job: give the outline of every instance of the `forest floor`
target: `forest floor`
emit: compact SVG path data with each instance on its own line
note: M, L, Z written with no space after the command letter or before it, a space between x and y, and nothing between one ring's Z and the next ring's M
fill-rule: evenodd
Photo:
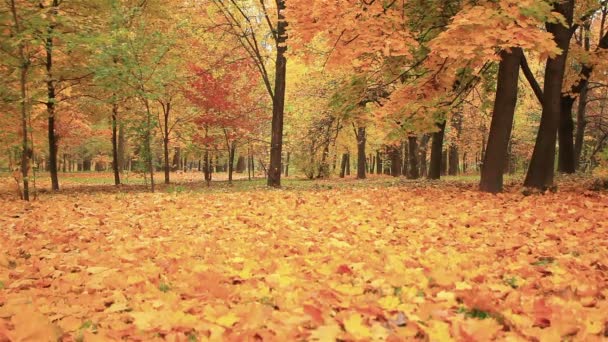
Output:
M369 181L343 180L319 181L286 180L284 190L265 190L263 180L237 182L232 186L219 182L207 188L195 179L179 181L151 195L140 184L116 188L105 182L111 175L62 178L66 189L51 195L41 179L38 200L26 204L10 196L12 182L5 178L0 187L0 265L0 341L57 341L165 340L176 341L221 340L402 340L412 339L484 341L498 339L556 341L567 339L590 341L608 339L608 192L592 191L580 182L565 182L557 193L523 196L517 179L509 180L506 194L492 195L477 192L474 179L458 178L440 182L413 182L387 177L372 177Z

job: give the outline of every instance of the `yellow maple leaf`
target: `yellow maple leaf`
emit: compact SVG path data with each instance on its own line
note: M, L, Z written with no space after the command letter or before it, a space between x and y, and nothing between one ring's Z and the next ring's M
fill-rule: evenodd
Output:
M334 323L334 324L325 325L321 326L314 330L310 336L311 340L325 342L335 342L341 332L340 326Z
M359 339L367 338L371 337L371 331L369 327L364 324L361 314L353 314L344 320L344 324L345 330L356 338Z

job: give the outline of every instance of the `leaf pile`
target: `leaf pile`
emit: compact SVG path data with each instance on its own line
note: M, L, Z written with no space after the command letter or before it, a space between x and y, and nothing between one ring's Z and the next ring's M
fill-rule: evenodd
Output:
M209 340L396 340L413 339L486 341L496 339L558 341L565 338L590 341L608 338L608 198L605 193L563 193L524 197L515 193L494 196L453 188L413 188L404 186L388 188L198 194L187 193L151 194L53 195L28 205L13 201L2 201L0 240L0 341L38 341L62 339L67 341L150 340L188 341Z

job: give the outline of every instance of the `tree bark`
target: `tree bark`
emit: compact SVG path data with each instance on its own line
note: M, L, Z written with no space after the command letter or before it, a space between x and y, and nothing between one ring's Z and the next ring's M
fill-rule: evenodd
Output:
M442 163L443 143L445 132L446 121L444 119L442 122L437 124L439 131L433 133L432 139L431 154L431 160L430 162L428 178L435 180L440 179L441 175Z
M383 163L381 154L379 150L377 150L376 153L376 174L381 175L382 175L383 171Z
M543 190L553 186L554 180L554 168L557 131L559 126L561 107L561 93L567 59L572 32L570 28L564 26L560 23L548 23L547 30L554 35L554 39L558 47L562 50L561 54L547 60L545 71L543 102L543 108L540 125L532 157L524 185ZM574 0L555 3L555 10L566 18L568 25L572 23L574 7Z
M46 57L46 74L47 96L47 101L46 105L47 109L48 125L49 162L49 170L51 179L52 191L59 191L58 168L57 162L58 144L55 129L55 110L56 96L55 81L53 75L53 52L54 44L53 37L55 26L53 19L47 28L47 35L45 43ZM48 14L54 17L57 13L58 0L53 0L51 5L52 7Z
M366 144L366 127L358 127L356 133L358 153L357 166L357 179L366 179L366 154L365 150Z
M523 53L521 48L512 48L510 52L504 50L501 54L501 61L499 67L497 88L489 136L481 174L480 189L482 191L492 193L497 193L503 191L503 177L508 147L511 134L518 93L518 85L520 64Z
M586 110L588 95L588 84L587 82L583 87L579 96L578 105L577 118L575 140L574 151L575 149L575 169L579 169L581 162L581 157L584 144L584 139L587 122L586 114Z
M574 140L574 124L572 116L572 111L575 99L569 96L562 95L561 103L558 137L559 144L558 157L558 171L562 173L571 174L575 173L575 163Z
M408 155L409 163L408 175L407 175L409 179L418 179L420 176L419 172L418 157L418 145L416 136L408 136L408 145L409 151Z
M22 151L21 160L21 168L23 188L22 191L22 199L26 201L30 201L29 186L29 178L30 160L34 150L30 146L28 136L28 120L27 109L28 105L27 96L27 75L29 71L30 61L26 55L24 41L20 41L18 45L20 63L19 67L20 73L20 94L21 130L22 138L21 147ZM21 34L22 29L17 12L17 8L14 0L10 0L10 10L13 18L15 30L17 34Z
M340 178L344 178L346 174L347 162L348 158L348 154L344 153L342 156L341 166L340 173Z
M164 180L165 184L170 184L170 173L169 148L169 136L170 132L169 123L169 119L171 108L171 102L167 102L165 106L163 103L163 118L164 122L163 129L163 138L164 160Z
M114 177L114 182L116 186L121 185L120 174L120 167L118 161L119 157L118 156L118 136L117 131L118 105L115 101L112 105L112 113L111 117L112 125L112 148L113 160L112 164Z
M289 177L289 171L290 163L291 153L289 152L287 152L285 167L284 175L285 177ZM325 154L323 156L325 159ZM323 161L322 164L323 166Z
M283 136L284 107L285 103L286 77L286 68L287 60L285 56L287 49L286 43L287 37L287 23L283 12L286 7L285 0L276 0L277 8L278 21L276 25L276 44L275 81L273 101L273 110L271 140L270 163L268 171L268 176L267 185L273 187L281 187L281 171Z
M229 147L228 166L228 180L229 184L232 184L233 176L233 169L236 150L236 142L232 141L234 142L229 143ZM244 170L244 157L240 156L242 157L239 157L239 161L242 165L242 171L240 171L241 174Z
M402 176L401 175L401 155L400 148L397 146L392 146L390 147L391 169L391 176L396 177Z

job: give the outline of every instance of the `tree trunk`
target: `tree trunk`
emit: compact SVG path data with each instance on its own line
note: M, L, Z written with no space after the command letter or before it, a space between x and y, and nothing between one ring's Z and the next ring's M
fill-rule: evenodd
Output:
M540 125L532 157L524 185L543 190L553 186L554 178L554 168L557 131L559 126L561 107L561 93L572 30L559 23L548 23L547 27L548 31L553 34L558 47L562 50L561 54L547 60L545 74L543 101L543 108ZM557 12L564 15L568 24L572 23L574 4L574 0L568 0L554 5Z
M391 169L391 176L396 177L402 176L401 175L401 155L400 148L397 146L392 146L390 147Z
M166 105L163 105L163 117L164 121L163 130L164 130L163 135L164 160L164 180L165 184L170 184L170 173L169 150L169 136L170 132L169 123L169 119L171 107L171 102L167 102Z
M289 152L287 152L285 167L284 174L285 177L289 177L289 173L290 161L291 153Z
M236 150L236 142L233 141L233 142L229 144L228 168L228 180L229 184L232 184L233 176L233 169L234 161ZM242 163L242 167L243 169L240 173L244 172L244 157L240 156L239 159L239 163Z
M497 193L502 191L503 187L503 177L507 152L512 129L515 110L517 102L520 63L523 53L521 48L512 48L511 52L503 51L501 54L501 61L499 67L497 88L490 130L481 176L480 187L481 191L492 193Z
M575 141L575 169L579 169L581 162L581 158L584 142L585 131L587 123L586 114L586 110L588 95L588 82L582 87L581 92L579 96L578 103L577 119Z
M431 154L431 158L429 170L428 178L435 180L440 179L441 175L443 147L443 143L445 132L446 121L444 119L442 122L437 124L439 131L433 133L432 139Z
M206 182L208 187L210 185L211 179L211 167L209 152L208 147L205 147L204 156L204 179Z
M118 168L121 174L127 167L125 160L125 146L126 142L125 131L124 125L121 119L117 116L118 124L118 143L117 150L118 154L117 159Z
M287 48L286 43L287 35L286 31L287 27L287 23L283 12L286 7L285 0L276 0L277 8L278 21L276 25L276 46L275 77L275 83L273 101L273 110L271 140L270 163L268 171L268 176L267 185L273 187L281 187L281 165L283 137L283 126L286 84L286 67L287 61L285 55Z
M401 153L401 176L406 176L406 178L409 173L409 153L408 142L409 141L405 140L401 142L400 155Z
M408 145L409 151L408 156L409 162L408 179L417 179L421 176L419 174L418 155L418 151L417 136L408 136Z
M376 172L378 175L382 175L383 171L383 163L381 154L379 150L377 150L376 153Z
M366 179L366 154L365 150L366 144L366 127L358 127L356 134L357 142L358 153L357 168L357 179Z
M146 158L147 166L150 177L150 190L153 194L155 191L154 168L153 154L152 147L152 114L150 110L149 103L147 99L144 100L146 107L146 115L147 113L146 122L145 142Z
M49 168L51 180L52 190L55 191L59 190L57 155L57 138L55 130L55 108L56 98L55 81L53 77L53 51L54 45L53 36L55 25L53 19L47 28L46 47L45 45L46 55L46 74L47 96L47 104L46 102L48 121L48 133L49 155ZM48 14L54 17L57 13L58 0L52 0L52 8Z
M441 168L441 176L444 176L448 174L448 151L449 150L445 149L442 151Z
M117 125L118 109L118 105L115 101L112 105L112 113L111 117L112 125L112 149L113 159L112 163L114 178L114 182L116 186L121 185L120 174L120 167L118 161L119 157L118 156L118 146Z
M18 51L19 49L20 75L20 97L21 125L22 142L21 143L22 154L21 159L21 170L23 186L22 193L22 199L26 201L30 201L29 186L29 177L30 161L33 150L30 146L28 136L29 131L27 109L28 105L27 96L27 75L29 70L30 62L25 52L25 47L23 42L19 42ZM10 8L13 19L16 33L21 35L22 29L16 7L15 0L10 0Z
M575 100L574 98L562 94L558 135L559 146L558 155L558 172L569 174L575 173L575 163L574 140L574 124L572 116L572 110Z
M347 162L348 158L348 154L344 153L342 156L341 166L340 173L340 178L344 178L346 174Z

